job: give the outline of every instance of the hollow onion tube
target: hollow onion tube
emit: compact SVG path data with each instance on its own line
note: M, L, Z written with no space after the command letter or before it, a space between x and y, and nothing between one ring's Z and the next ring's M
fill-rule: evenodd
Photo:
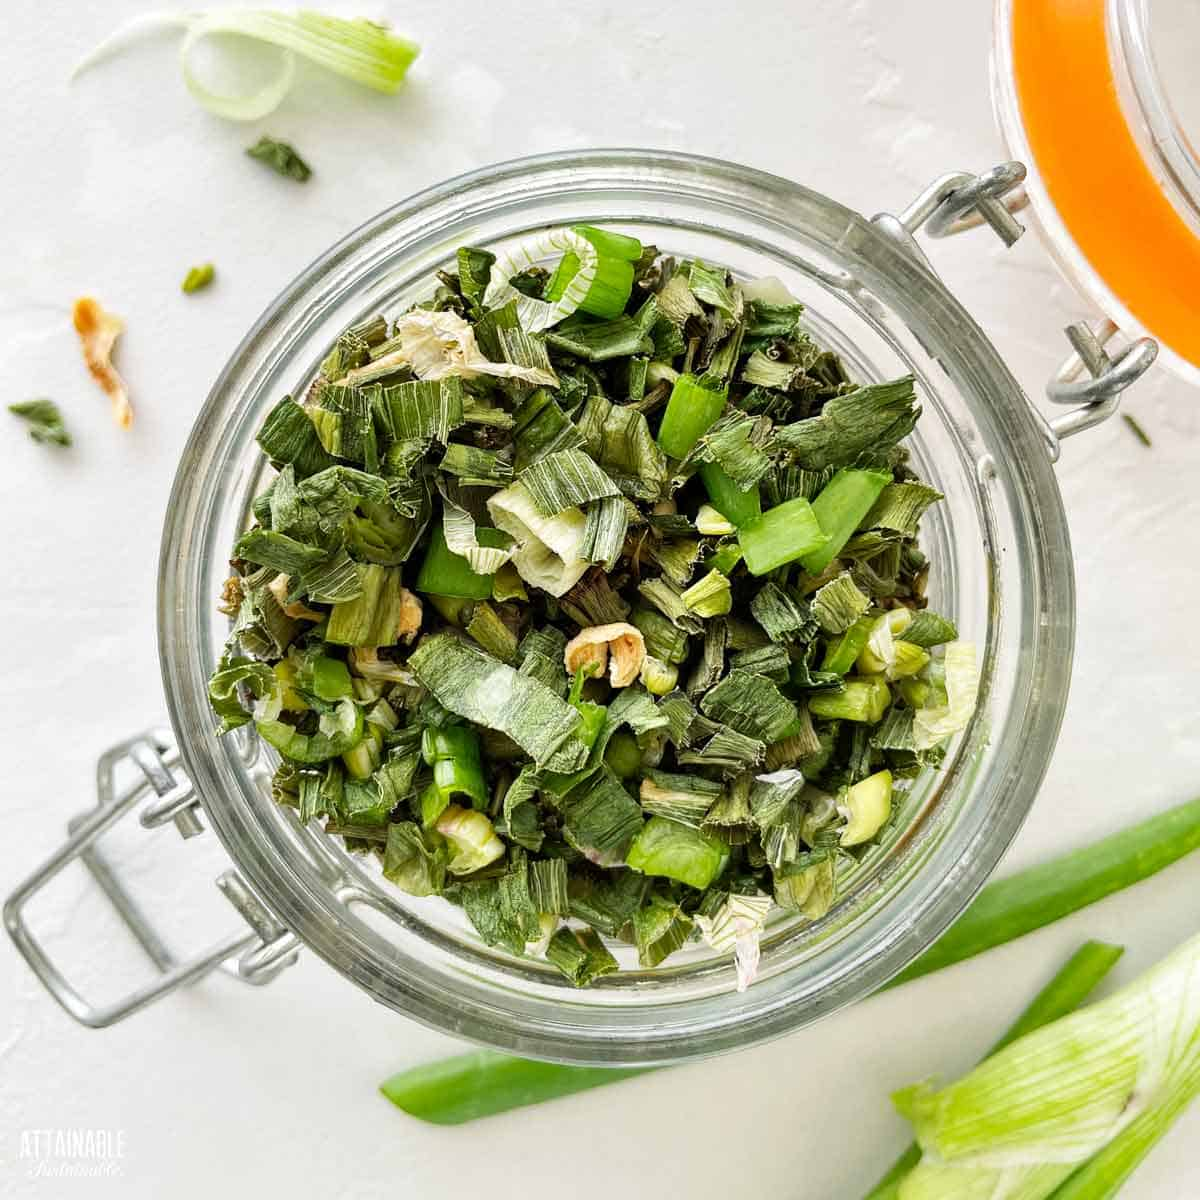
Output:
M760 518L738 528L738 539L748 570L755 575L763 575L804 556L824 545L828 535L823 532L808 500L796 497L764 512Z
M819 574L840 553L862 520L867 516L883 488L893 480L890 472L843 469L838 471L812 502L819 526L829 538L823 545L803 557L803 564L808 573Z
M590 226L573 226L573 232L591 243L597 251L596 273L578 309L607 320L623 314L632 291L634 276L634 264L642 255L642 245L637 239ZM560 300L580 267L580 258L569 249L561 259L545 290L544 297L548 302Z
M675 381L656 439L659 446L667 455L679 459L684 458L721 415L726 403L727 389L709 387L704 379L685 374Z
M474 809L485 809L490 799L483 772L478 734L470 726L454 725L442 728L428 727L423 731L421 748L423 760L433 768L433 779L422 798L422 821L427 826L434 824L456 796L468 797Z
M735 527L746 525L762 516L760 494L757 484L741 490L720 465L714 462L701 464L699 474L713 507Z
M465 557L455 554L448 548L442 524L438 522L431 526L428 550L417 577L416 590L426 594L473 600L486 600L492 596L493 576L479 574L473 570ZM501 539L494 530L477 529L476 534L481 544L499 545Z

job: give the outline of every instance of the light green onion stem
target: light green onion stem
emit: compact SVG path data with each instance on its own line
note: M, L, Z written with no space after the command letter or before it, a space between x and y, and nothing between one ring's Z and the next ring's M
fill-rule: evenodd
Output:
M666 454L678 459L684 458L720 416L726 404L726 388L709 388L702 380L690 375L681 375L675 382L659 430L657 440L659 446Z
M825 544L828 536L822 531L808 499L796 498L770 509L759 518L739 528L738 538L748 570L755 575L762 575L815 551Z
M1014 939L1147 878L1200 847L1200 799L1195 799L1087 846L987 885L960 919L934 946L881 990L945 967ZM383 1086L384 1094L405 1111L433 1123L452 1124L538 1102L629 1077L640 1070L564 1066L536 1063L487 1052L479 1052L402 1071ZM1089 1193L1077 1192L1066 1200L1091 1200ZM1122 1141L1123 1133L1106 1149L1111 1152ZM1136 1121L1124 1133L1139 1128Z
M989 1057L1020 1037L1073 1012L1091 993L1117 962L1123 953L1123 947L1089 940L1081 946L1046 986L1040 991L1017 1019L983 1057ZM863 1200L896 1200L902 1180L921 1158L920 1147L913 1141Z
M699 469L699 474L714 508L736 527L748 524L761 516L760 494L757 484L744 490L738 488L719 463L703 463Z
M597 250L598 258L595 276L586 295L579 305L579 310L606 319L616 318L622 314L631 295L634 277L634 263L641 257L642 245L637 239L591 226L573 226L573 232L587 239ZM544 299L551 302L561 299L580 266L579 258L573 251L566 251L545 289Z
M456 795L469 797L475 809L487 809L489 794L482 767L478 734L470 726L456 725L443 728L426 727L422 739L422 757L433 769L433 786L440 802L439 814Z
M421 593L480 601L489 599L492 594L494 576L475 573L466 558L449 551L441 521L432 526L428 550L419 572L415 586ZM504 538L496 536L497 531L479 528L475 533L480 545L504 547Z
M804 557L803 564L808 573L819 574L841 552L858 526L868 514L882 490L893 479L890 472L843 469L838 472L813 500L812 505L821 529L829 538L825 544Z

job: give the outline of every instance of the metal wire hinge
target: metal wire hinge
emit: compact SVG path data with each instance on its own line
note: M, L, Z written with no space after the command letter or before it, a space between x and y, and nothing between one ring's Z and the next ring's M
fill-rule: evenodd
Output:
M873 222L930 271L937 274L914 237L922 228L936 239L988 224L1008 248L1020 238L1025 228L1014 215L1029 203L1024 186L1026 167L1021 163L1010 160L981 175L957 171L934 180L898 216L882 212ZM1072 406L1072 411L1048 421L1031 403L1029 408L1044 437L1051 459L1057 461L1061 440L1103 422L1117 411L1122 392L1145 373L1157 356L1158 344L1146 336L1129 341L1114 358L1104 348L1119 330L1111 320L1103 319L1092 325L1082 322L1069 326L1065 332L1074 349L1045 390L1054 404Z
M173 991L219 969L248 984L261 986L297 960L298 940L282 927L232 867L218 878L216 884L247 924L197 956L181 961L174 956L98 847L98 839L129 811L142 804L140 823L148 830L173 821L182 836L189 839L204 831L198 803L170 732L157 728L121 743L103 754L97 767L97 805L68 822L68 841L11 893L3 908L4 924L17 947L48 991L71 1016L91 1029L110 1026ZM109 1005L95 1005L86 1000L53 963L26 923L23 910L32 897L76 859L92 874L131 933L158 969L157 977ZM135 783L118 793L117 770L124 761L137 767Z

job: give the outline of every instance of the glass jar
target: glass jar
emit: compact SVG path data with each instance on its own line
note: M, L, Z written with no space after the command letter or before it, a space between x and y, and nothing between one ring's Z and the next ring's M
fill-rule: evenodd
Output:
M934 940L966 905L1004 853L1035 797L1057 735L1070 676L1074 613L1071 550L1051 463L1058 449L1055 431L1031 406L994 347L936 277L907 231L928 217L952 225L985 183L935 185L903 222L888 216L871 221L795 183L725 162L658 152L598 151L526 159L462 176L399 204L358 229L290 284L257 322L220 375L184 451L166 520L160 574L159 647L179 763L173 776L167 735L156 735L138 751L158 770L153 823L195 814L197 801L237 866L230 896L260 935L236 944L244 977L263 976L305 945L381 1003L442 1030L521 1054L568 1062L618 1064L665 1062L713 1054L786 1033L872 992ZM914 781L886 838L841 878L838 904L816 923L777 914L764 935L758 979L739 995L730 958L691 945L657 969L643 970L619 947L622 971L575 991L551 966L483 946L454 905L406 897L382 878L374 859L353 855L316 827L303 828L269 793L272 762L253 736L216 737L205 685L229 630L214 606L228 572L227 555L268 472L253 438L264 412L284 393L301 394L340 330L374 312L396 313L429 293L433 275L464 242L499 249L542 229L582 222L614 225L669 253L726 263L741 277L776 275L806 306L806 324L863 382L913 373L926 411L910 444L917 470L946 494L924 523L924 546L932 561L930 602L981 648L982 677L977 715L940 770ZM173 975L114 1010L91 1010L69 989L13 914L43 880L33 877L8 904L9 931L63 1003L89 1025L114 1021L179 982ZM116 817L101 814L77 829L73 853ZM192 965L190 979L232 953L233 941ZM1064 434L1091 423L1072 414L1058 425Z
M1195 318L1200 284L1200 108L1193 82L1200 41L1200 7L1188 0L996 0L993 87L999 123L1010 153L1030 166L1027 186L1032 209L1047 247L1070 283L1126 334L1147 334L1160 342L1163 365L1191 383L1200 382L1200 322Z

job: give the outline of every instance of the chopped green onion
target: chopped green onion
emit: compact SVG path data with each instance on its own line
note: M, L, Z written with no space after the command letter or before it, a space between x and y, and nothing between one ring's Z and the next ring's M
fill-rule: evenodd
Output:
M678 670L673 664L664 662L652 655L647 655L641 667L639 678L645 688L651 695L664 696L672 692L678 681Z
M475 600L485 600L491 597L493 588L493 576L474 572L466 558L450 551L442 522L435 522L431 528L428 548L417 577L416 589L425 594ZM496 531L476 527L475 534L481 546L501 547L503 536Z
M724 769L728 768L749 769L756 766L764 760L766 747L764 742L722 725L700 749L683 751L677 754L679 765L692 765Z
M528 493L537 511L544 517L551 518L568 509L581 506L589 502L619 496L620 490L586 453L579 449L567 449L546 455L523 471L520 477L521 484Z
M721 785L699 777L674 774L650 769L641 782L639 796L643 810L651 814L661 816L698 829L707 812L723 791Z
M513 481L513 467L500 458L495 452L457 443L449 445L439 465L439 469L462 480L464 484L502 486Z
M631 406L615 406L601 395L591 395L577 419L578 429L584 440L584 446L595 461L619 484L626 495L656 502L668 478L667 460L650 433L646 417Z
M797 641L804 642L817 631L815 621L807 605L798 601L774 583L767 583L758 592L750 603L751 614L773 642Z
M630 846L625 860L628 866L648 875L667 877L701 890L708 887L724 868L729 856L729 849L722 841L676 821L659 816L652 816Z
M352 681L346 663L325 655L318 655L305 663L297 678L297 685L307 691L311 691L318 699L329 702L334 702L352 697L353 693Z
M487 651L503 662L511 665L516 662L518 644L516 635L505 623L495 609L485 602L481 602L475 605L471 619L466 626L466 632Z
M683 459L715 422L725 407L728 390L723 387L716 389L709 387L705 380L691 375L681 375L675 382L657 436L657 443L665 453L677 459Z
M546 344L553 349L591 363L601 363L634 355L647 355L653 352L653 342L635 319L622 315L606 321L565 323L545 333Z
M795 705L783 695L770 679L734 667L719 683L707 690L700 703L701 711L706 715L731 727L744 735L766 742L773 742L789 735L798 723L798 712Z
M562 928L558 930L551 939L546 950L546 958L554 965L577 987L584 987L598 977L616 971L619 966L593 929L579 930Z
M642 813L639 806L616 777L606 771L601 771L598 776L573 790L561 803L563 835L568 842L592 861L604 866L618 866L624 860L631 841L642 827Z
M718 421L702 439L701 456L706 462L717 465L734 486L741 489L749 489L756 486L770 468L771 460L762 447L769 442L770 423L763 418L754 418L735 411Z
M530 755L538 766L557 771L575 771L584 765L588 749L575 735L580 720L578 711L537 680L516 671L448 632L425 639L409 657L409 667L442 705L467 721L507 734Z
M741 547L734 542L729 542L718 547L703 564L726 575L730 575L742 559Z
M727 272L722 268L709 265L697 260L688 264L688 283L692 292L699 300L716 308L727 316L732 316L735 306L734 292L727 283Z
M58 406L50 399L40 398L11 404L7 407L9 412L22 418L28 423L28 434L36 443L64 446L71 446L71 436L64 423Z
M831 635L842 634L864 614L870 605L870 598L859 590L848 572L843 572L817 590L813 597L812 606L813 615L824 632Z
M384 876L408 894L419 897L437 894L444 889L446 869L446 853L436 834L429 835L413 822L396 822L388 825L382 870Z
M270 138L265 135L245 151L247 155L263 163L280 175L298 182L306 182L312 175L311 169L294 148L288 143Z
M467 796L475 809L486 809L490 798L483 773L478 735L468 726L456 725L440 728L426 727L422 733L421 754L425 763L433 767L433 779L422 801L422 822L427 827L434 825L456 796Z
M874 724L880 720L890 703L890 691L886 682L880 676L867 679L848 678L842 691L824 691L812 694L808 701L809 710L814 716L831 720L839 719Z
M821 669L844 677L854 666L867 646L876 618L868 615L859 619L852 625L836 640L828 642Z
M719 953L734 950L738 992L745 991L756 975L760 954L759 939L773 901L771 896L757 894L729 894L714 914L698 913L695 920L705 942Z
M884 488L870 511L860 524L862 529L884 529L910 537L916 536L921 517L930 505L944 498L937 490L919 482L907 481L899 483L889 482Z
M604 751L604 762L620 780L633 778L641 769L643 758L643 751L635 735L625 730L618 730L610 739Z
M585 225L572 227L574 232L593 244L598 256L595 276L579 306L580 310L602 318L615 318L623 312L631 294L634 280L634 265L643 253L641 243L636 239ZM579 269L580 261L574 251L566 251L546 287L545 296L546 301L559 301Z
M511 560L525 582L544 589L554 596L561 596L578 582L590 565L581 555L587 519L578 507L566 508L550 518L541 514L531 494L521 481L487 498L487 508L498 527L512 537L518 545Z
M898 634L904 641L926 648L956 640L959 635L954 623L927 609L914 613L912 621Z
M803 564L806 570L813 574L820 574L842 550L892 477L889 472L841 469L811 503L820 527L829 538L824 545L804 557Z
M647 903L633 913L634 940L638 950L639 965L646 968L655 967L686 942L693 929L693 919L685 913L680 905L661 895L652 895Z
M858 461L864 454L878 454L895 445L912 431L921 412L915 401L913 378L909 376L891 382L863 386L827 400L820 415L776 428L775 436L782 445L792 452L800 466L814 470Z
M496 255L485 249L464 246L458 248L456 256L461 290L464 298L478 305L481 301L489 283L492 267L496 260Z
M455 853L446 867L452 874L471 874L505 855L505 845L496 834L491 822L484 813L451 805L444 810L436 822L436 830L451 843Z
M585 526L580 547L580 554L587 562L602 564L607 571L613 569L623 549L630 518L628 502L622 497L618 496L602 499L588 504L585 510Z
M701 463L699 474L714 508L736 527L748 525L761 517L762 511L758 485L742 489L731 479L720 463Z
M297 762L308 764L323 762L341 755L356 745L362 739L364 727L361 711L352 701L344 700L338 704L327 729L321 729L311 734L302 734L293 726L277 720L260 720L255 723L259 735L284 756Z
M797 498L770 509L757 519L739 528L738 538L748 570L755 575L767 574L779 567L813 553L826 544L829 535L824 533L808 500Z
M688 609L703 619L726 614L732 610L732 597L730 581L727 576L714 569L682 593L681 599Z
M1151 448L1153 444L1150 436L1139 422L1132 414L1126 413L1122 413L1122 418L1124 422L1133 433L1136 438L1147 448Z
M859 845L873 839L891 815L893 778L889 771L882 770L853 785L844 792L839 801L839 810L843 812L847 822L840 835L840 845L845 846Z
M199 266L194 266L189 269L181 285L181 290L188 294L204 289L211 284L215 277L215 269L212 263L206 263Z
M914 717L914 742L918 750L924 750L939 744L967 727L975 711L979 682L979 672L974 644L957 640L946 645L944 655L945 684L947 704L920 708Z
M643 607L634 610L629 621L643 633L648 654L669 663L676 664L682 663L687 659L689 651L688 634L659 612L649 608Z
M361 740L354 746L342 754L341 758L347 772L353 780L364 781L370 778L382 762L383 734L378 728L367 726Z
M397 641L402 605L399 569L369 563L357 565L362 591L356 598L334 604L325 633L326 640L334 644L354 646L391 646Z
M706 504L699 508L695 521L695 526L698 532L705 536L724 536L735 532L735 526L712 505Z

